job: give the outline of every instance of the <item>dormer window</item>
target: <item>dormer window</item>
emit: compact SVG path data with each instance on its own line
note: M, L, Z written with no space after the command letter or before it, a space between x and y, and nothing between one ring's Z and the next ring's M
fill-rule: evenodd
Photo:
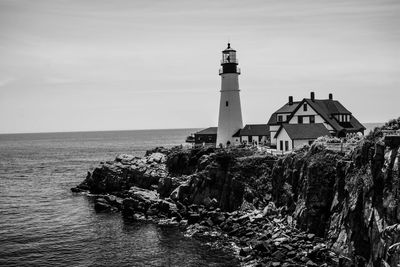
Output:
M351 118L351 115L345 114L337 114L339 115L335 115L335 119L336 118L338 122L350 122Z
M282 115L278 115L277 118L278 122L283 122L283 116Z
M307 111L307 104L305 102L303 105L303 111Z

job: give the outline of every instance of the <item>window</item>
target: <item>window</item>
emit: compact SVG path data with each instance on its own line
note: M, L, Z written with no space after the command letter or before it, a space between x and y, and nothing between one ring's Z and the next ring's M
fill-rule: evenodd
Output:
M282 115L278 115L278 122L282 122L283 120L283 116Z
M298 116L298 124L302 124L303 122L303 117L302 116Z
M288 151L289 149L289 142L287 141L285 141L285 151Z
M226 107L228 107L229 103L230 102L226 101Z
M305 102L303 105L303 111L307 111L307 104Z
M315 115L311 115L309 118L310 123L315 123Z
M284 151L283 150L283 141L281 139L280 144L280 150Z

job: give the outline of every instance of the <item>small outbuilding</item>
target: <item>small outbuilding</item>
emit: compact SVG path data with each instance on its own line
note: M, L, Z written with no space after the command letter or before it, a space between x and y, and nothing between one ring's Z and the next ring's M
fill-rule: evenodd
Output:
M194 142L195 146L202 145L210 146L214 146L216 145L217 133L217 127L209 127L198 132L194 133Z
M238 137L240 138L239 142L241 143L254 144L264 144L268 142L269 138L269 132L268 128L269 128L267 124L246 124L244 128L239 130L233 137Z

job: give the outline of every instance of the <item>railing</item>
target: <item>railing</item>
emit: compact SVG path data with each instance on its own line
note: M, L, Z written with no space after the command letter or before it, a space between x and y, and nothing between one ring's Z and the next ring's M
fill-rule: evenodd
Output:
M239 68L237 68L235 73L240 74L241 74L241 69ZM224 72L223 73L223 68L220 68L219 70L219 74L223 74ZM233 73L231 72L226 72L229 73Z

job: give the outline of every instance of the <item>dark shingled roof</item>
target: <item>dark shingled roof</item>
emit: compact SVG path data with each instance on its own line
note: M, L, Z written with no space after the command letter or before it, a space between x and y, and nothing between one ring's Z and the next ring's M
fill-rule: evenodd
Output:
M278 136L282 129L285 129L289 136L292 140L300 140L315 139L321 136L330 135L330 134L326 127L322 123L304 124L288 124L286 123L281 126L275 135L275 139Z
M313 102L311 99L304 99L303 101L307 102L323 119L335 129L335 131L339 132L344 130L348 132L355 132L362 131L366 129L354 116L351 116L350 122L346 123L340 123L335 119L333 115L338 114L345 114L352 115L339 101L326 99L324 100L319 100L315 99Z
M211 127L207 128L195 133L195 135L202 135L217 134L217 131L218 127Z
M296 101L291 105L289 105L289 102L287 103L279 109L274 113L271 116L267 124L270 125L278 125L277 120L277 114L280 113L292 113L296 108L300 102L301 101Z
M268 125L266 124L248 124L240 131L239 135L242 136L268 136L269 134Z

